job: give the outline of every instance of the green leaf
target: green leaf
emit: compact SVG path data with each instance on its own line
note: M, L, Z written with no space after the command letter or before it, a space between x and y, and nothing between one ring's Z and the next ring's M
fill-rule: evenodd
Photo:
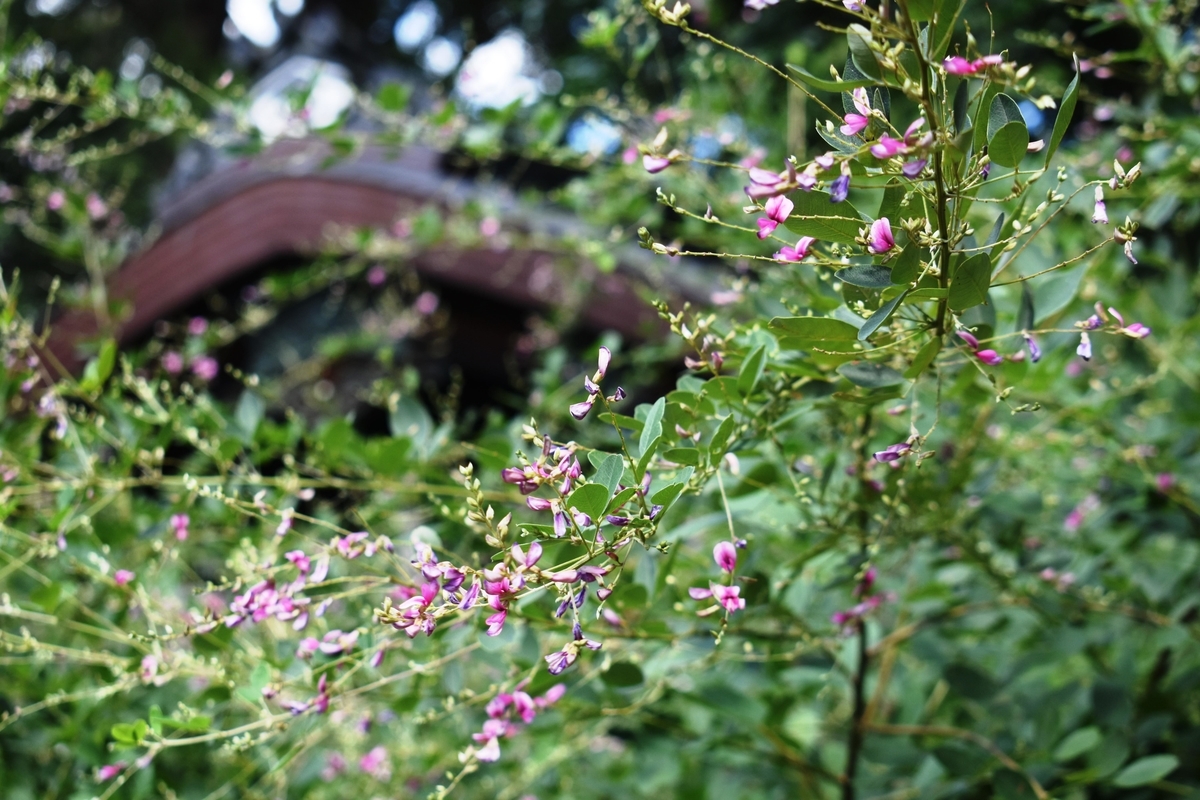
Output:
M986 145L988 137L988 130L986 125L982 124L982 116L995 96L1000 93L1000 86L993 82L986 82L979 101L977 117L973 130L973 147L978 153Z
M776 317L770 321L769 328L782 336L781 346L793 349L803 349L807 346L821 346L856 342L858 329L844 321L828 317Z
M592 480L606 489L609 495L616 491L625 467L623 455L609 454L600 462L596 473Z
M618 688L632 687L643 683L644 679L641 669L634 664L627 662L618 662L613 664L602 675L602 679L607 685Z
M265 403L261 397L249 388L242 392L235 410L234 416L238 426L248 441L252 439L263 417L265 410Z
M1179 759L1172 755L1156 755L1139 759L1126 767L1113 779L1114 785L1124 788L1136 787L1153 783L1164 778L1176 769L1180 765Z
M135 737L134 726L129 723L119 723L113 725L110 731L111 737L119 743L132 745L136 742Z
M1060 762L1069 761L1095 748L1102 741L1102 735L1100 729L1094 726L1080 729L1073 732L1063 739L1054 751L1053 756L1054 760Z
M953 117L955 130L956 134L962 134L966 129L968 124L969 82L965 79L960 81L955 93L953 104Z
M603 412L597 416L597 419L603 422L636 432L640 432L644 429L644 425L643 421L630 416L609 412Z
M869 44L873 38L870 30L858 23L847 26L847 40L851 57L855 66L865 75L878 81L881 77L879 64Z
M1034 328L1036 315L1033 295L1028 286L1028 281L1021 283L1022 291L1020 306L1017 318L1017 331L1027 331Z
M878 290L890 287L893 283L891 270L877 265L858 265L839 270L835 273L835 277L845 283L864 288Z
M212 720L210 716L204 715L198 715L178 724L181 729L188 732L201 733L208 730L211 725Z
M799 80L807 85L824 91L835 92L847 92L854 89L873 85L877 82L868 78L857 80L838 80L817 78L802 67L796 65L786 64L787 68L796 74Z
M111 374L115 364L117 349L115 340L107 338L101 346L98 355L89 361L86 366L79 386L86 391L98 391Z
M664 509L669 507L686 488L687 482L690 478L693 472L693 468L689 467L680 472L677 480L659 490L652 496L651 501L653 504L662 505Z
M917 22L921 22L931 20L936 9L935 0L909 0L908 5L908 11L911 19Z
M135 743L140 745L144 740L146 735L149 731L149 726L146 720L138 719L132 725L132 730Z
M836 371L856 385L871 389L875 389L904 383L904 376L896 370L881 364L866 362L854 362L840 365Z
M660 397L649 409L643 421L644 425L639 438L639 452L644 456L649 444L660 437L662 433L662 419L665 411L666 397Z
M635 479L640 482L652 457L662 441L661 435L654 438L648 445L646 449L639 457L635 470Z
M156 735L161 736L163 733L165 717L163 715L160 707L156 704L150 707L148 717L150 727Z
M812 236L819 240L844 244L854 244L860 230L866 225L858 211L847 200L837 204L833 204L828 193L816 191L797 193L793 198L794 208L784 225L792 232L802 236Z
M699 465L701 460L700 451L695 448L672 448L663 453L663 458L676 464L695 466Z
M977 253L962 263L955 272L949 289L948 302L951 309L961 311L985 302L991 278L991 264L989 256L985 253Z
M251 673L249 684L238 688L234 694L250 703L259 703L262 698L262 690L270 680L270 669L268 665L260 662Z
M376 103L384 110L390 112L398 112L403 110L407 107L411 93L411 88L404 84L396 82L386 82L379 89L376 96Z
M1001 212L996 221L985 243L984 247L991 247L997 244L1001 237L1005 220L1005 214ZM996 253L992 252L993 258Z
M818 121L816 128L818 135L832 147L843 154L855 154L864 143L861 137L843 135L837 126L827 126Z
M764 346L760 345L752 351L742 364L737 383L739 393L744 397L749 395L757 384L764 370L766 357L766 351ZM691 463L689 462L677 462L681 463Z
M639 487L628 487L615 494L608 503L604 513L613 513L627 502L636 492Z
M910 284L920 276L922 256L929 258L929 253L914 245L910 245L905 247L897 259L891 270L891 279L894 284L901 285Z
M882 325L886 322L910 292L906 290L899 295L883 305L870 316L859 330L857 337L860 341L865 341Z
M567 500L568 507L574 508L595 519L601 517L605 511L610 497L609 491L602 485L593 483L579 487L573 491Z
M724 418L709 443L709 452L711 460L715 462L721 458L725 453L734 434L736 423L734 416L730 415Z
M1014 168L1018 166L1026 154L1029 142L1028 130L1016 102L1005 93L998 93L991 101L988 122L988 153L991 161L1002 166Z
M905 378L912 380L916 379L926 369L934 362L942 346L942 341L940 337L935 337L925 344L918 352L909 368L904 374Z
M877 218L887 217L891 220L898 220L902 212L901 206L906 194L906 189L898 180L894 179L886 186Z
M1053 156L1062 142L1071 121L1078 100L1079 88L1079 58L1075 56L1076 75L1068 85L1060 102L1051 137L1046 149L1045 164L1048 167Z
M953 36L957 20L967 0L937 0L936 18L932 26L934 31L927 59L931 64L940 64L944 58Z

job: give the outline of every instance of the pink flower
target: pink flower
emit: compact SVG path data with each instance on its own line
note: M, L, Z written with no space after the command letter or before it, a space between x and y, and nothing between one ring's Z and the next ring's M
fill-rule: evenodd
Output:
M744 7L754 10L759 11L763 10L768 7L776 5L780 0L744 0Z
M737 564L737 556L736 549L733 543L728 541L722 541L715 546L713 552L714 559L719 568L728 573L734 572Z
M873 455L876 461L883 463L890 463L898 460L908 453L913 448L906 442L902 442L890 445L882 451L877 451Z
M184 363L183 358L177 351L167 351L162 357L161 363L165 371L169 374L178 374L183 371Z
M1094 209L1091 221L1095 223L1107 224L1109 220L1106 212L1106 208L1102 186L1098 184L1095 188L1094 198L1095 202Z
M359 764L361 770L379 781L386 781L390 779L392 772L387 751L381 744L372 749L360 759Z
M975 355L979 360L986 364L994 366L1003 363L1004 359L995 350L989 349L976 351Z
M188 333L193 336L201 336L208 330L209 324L205 317L196 316L191 319L188 324Z
M126 767L126 763L122 761L100 767L96 771L95 778L97 782L106 782L118 776Z
M871 108L864 88L860 87L852 91L853 103L858 113L847 113L844 117L845 124L841 126L840 131L847 136L852 136L858 134L870 124Z
M140 670L141 679L145 682L151 681L157 673L159 664L158 660L153 654L148 654L141 660L141 672Z
M416 312L423 316L429 316L436 312L439 306L439 299L437 295L430 291L424 291L416 299L413 307Z
M765 239L781 224L788 218L794 208L794 202L782 196L776 196L767 200L764 206L767 217L756 220L759 228L758 238Z
M1156 486L1160 492L1167 492L1176 485L1176 477L1171 473L1163 472L1165 473L1159 473L1156 477Z
M870 151L876 158L883 159L890 158L906 150L905 142L901 141L884 134L882 135L877 143L871 146Z
M65 195L63 191L59 190L53 190L48 197L46 204L48 209L52 211L58 211L65 205Z
M183 541L188 539L190 519L188 515L184 514L176 514L171 516L170 520L170 524L178 541Z
M90 219L97 221L107 215L108 211L107 207L101 198L96 193L89 193L85 201L85 208Z
M693 587L689 589L689 594L692 599L700 600L712 597L717 600L718 604L731 614L745 607L745 600L740 597L740 587L722 585L710 582L709 588ZM706 615L717 608L714 607L708 610L700 612L701 615Z
M219 365L215 358L208 356L201 356L192 363L192 372L198 378L205 381L211 381L216 377L219 371Z
M943 68L946 73L959 76L972 75L979 70L974 64L963 57L959 56L952 56L946 58L943 63Z
M307 637L301 640L296 652L297 657L303 659L307 659L316 653L320 646L320 641L313 637Z
M808 236L801 238L794 247L786 246L782 247L774 256L777 261L792 262L798 262L808 255L811 247L816 241L814 237Z
M874 254L882 254L892 249L895 243L889 219L885 216L872 223L869 235L868 251Z
M135 578L135 573L121 568L114 573L114 581L119 586L125 586Z
M645 155L643 157L643 166L646 171L651 174L655 174L661 172L671 165L672 161L668 157Z

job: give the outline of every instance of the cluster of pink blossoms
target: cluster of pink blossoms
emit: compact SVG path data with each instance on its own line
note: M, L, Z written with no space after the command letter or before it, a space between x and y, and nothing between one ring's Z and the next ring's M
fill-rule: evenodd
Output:
M990 67L1003 64L1003 56L996 54L981 57L973 60L969 60L961 56L955 56L947 57L943 63L943 69L947 74L959 76L970 76L986 70Z
M892 601L896 598L892 593L884 594L875 593L875 584L877 577L877 571L873 566L866 570L853 591L853 596L860 599L860 602L848 609L834 613L831 618L832 623L840 627L842 635L849 635L853 633L856 626L870 613L879 607L886 601Z
M483 745L475 754L480 761L491 762L497 761L500 756L499 739L510 738L520 731L522 724L532 723L538 712L554 704L565 694L566 686L561 683L551 687L544 695L534 698L523 690L527 682L522 682L510 693L500 693L486 705L487 720L479 733L473 734L472 738Z
M735 542L723 541L714 546L713 557L715 562L721 570L729 576L730 584L719 584L711 580L707 588L695 587L689 588L689 594L692 599L699 600L711 598L716 600L715 604L696 613L700 616L706 616L723 609L728 615L745 608L745 599L740 596L740 587L732 583L737 564L737 549L746 547L746 540L738 540Z

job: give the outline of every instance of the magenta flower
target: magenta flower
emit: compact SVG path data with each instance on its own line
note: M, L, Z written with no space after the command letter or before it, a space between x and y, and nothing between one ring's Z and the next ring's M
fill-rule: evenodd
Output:
M857 135L869 125L872 111L864 88L860 87L853 90L852 95L854 107L858 113L851 112L846 114L844 118L845 123L840 128L841 133L847 136Z
M885 216L872 223L869 234L868 251L874 254L882 254L892 249L895 243L889 219Z
M118 776L126 767L126 763L122 761L100 767L96 771L95 778L97 782L106 782Z
M119 569L114 574L114 582L119 586L124 586L131 582L136 577L134 572L123 569Z
M698 600L710 598L714 598L720 607L724 608L729 614L745 608L745 599L740 597L740 587L734 586L727 586L710 582L709 588L693 587L689 589L690 598ZM710 609L698 613L706 615L716 610L716 606Z
M905 141L897 140L885 134L880 137L878 142L871 146L870 150L871 154L880 159L887 159L906 151Z
M48 209L52 211L58 211L65 205L65 195L63 191L59 190L54 190L48 196L46 204Z
M744 188L750 198L755 200L768 198L788 191L790 187L799 182L799 179L792 164L788 162L785 171L781 173L776 173L756 167L749 169L750 185Z
M655 174L661 172L671 165L672 161L668 157L645 155L643 157L643 166L646 171L651 174Z
M184 514L176 514L171 516L170 520L170 524L178 541L183 541L188 539L190 519L188 515Z
M202 336L208 329L210 323L203 317L197 316L188 321L188 333L193 336Z
M737 556L736 549L733 543L728 541L722 541L715 546L713 552L713 556L716 563L720 569L727 573L731 573L735 571L737 564Z
M1098 184L1095 188L1095 194L1094 192L1095 202L1094 209L1091 221L1094 223L1108 224L1109 220L1106 212L1106 208L1102 186Z
M908 453L912 449L911 445L906 442L903 442L890 445L883 450L875 452L873 456L875 460L881 463L890 463L898 460Z
M759 239L765 239L781 224L788 218L794 208L794 203L781 195L768 199L764 206L767 217L756 220L759 230L757 235Z
M986 364L994 366L1003 363L1003 357L998 354L995 350L989 349L980 350L980 344L977 338L966 330L960 330L955 333L961 338L971 347L976 358Z
M1156 477L1156 485L1159 491L1165 493L1175 486L1176 482L1175 476L1171 473L1163 472L1165 473L1159 473Z
M313 637L306 637L301 640L296 652L297 657L305 660L312 657L320 647L320 641Z
M831 183L830 188L830 197L831 203L839 203L845 201L847 198L850 185L850 174L842 174Z
M902 173L906 178L914 179L918 177L924 169L928 160L925 158L922 158L904 163L901 168Z
M972 75L979 70L972 62L961 56L952 56L946 58L943 63L943 68L946 73L959 76Z
M774 256L777 261L790 262L796 262L800 261L809 254L810 250L816 239L810 236L805 236L800 239L794 247L784 245Z

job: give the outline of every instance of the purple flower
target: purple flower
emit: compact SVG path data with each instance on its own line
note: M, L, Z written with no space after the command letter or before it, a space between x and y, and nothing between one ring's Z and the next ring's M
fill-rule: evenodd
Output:
M577 657L576 649L569 647L546 656L544 658L548 665L548 672L552 675L556 675L560 674L572 664L573 664Z
M616 515L607 515L605 518L609 523L617 527L624 527L630 523L630 518L628 517Z
M381 745L375 747L360 759L359 766L361 770L379 781L386 781L390 779L392 772L387 750Z
M740 587L736 586L728 586L713 584L711 588L713 596L718 602L729 614L745 608L745 599L740 597Z
M889 219L885 216L872 223L869 234L868 251L874 254L882 254L892 249L895 243Z
M1093 354L1089 335L1086 331L1081 334L1081 339L1076 351L1079 356L1086 361L1090 361Z
M1151 333L1151 329L1139 322L1134 322L1118 331L1132 338L1140 339L1148 337Z
M893 462L898 460L908 453L913 448L906 442L902 442L890 445L882 451L875 452L873 456L878 462L885 463Z
M1095 223L1107 224L1109 220L1106 212L1106 208L1102 186L1098 184L1095 188L1095 194L1094 192L1095 202L1094 209L1091 221Z
M851 12L859 12L863 10L863 5L857 0L842 0L844 6Z
M927 158L922 158L902 164L901 171L906 178L914 179L918 177L924 169L927 163Z
M737 564L737 553L734 544L728 541L722 541L715 546L713 552L714 559L719 568L725 572L730 573L735 571Z
M1032 335L1026 332L1022 334L1029 352L1031 361L1035 364L1041 359L1042 353L1036 341Z
M596 395L592 395L585 401L579 403L573 404L569 407L569 413L577 420L583 420L589 413L595 401Z
M786 246L782 247L774 256L776 260L786 262L798 262L808 255L812 246L816 241L815 237L805 236L800 239L794 247Z
M847 198L850 185L850 174L843 174L833 181L830 187L830 198L832 203L839 203L845 201Z
M758 230L758 238L764 239L776 229L778 225L786 221L794 208L794 203L781 195L768 199L764 206L766 217L757 220Z

